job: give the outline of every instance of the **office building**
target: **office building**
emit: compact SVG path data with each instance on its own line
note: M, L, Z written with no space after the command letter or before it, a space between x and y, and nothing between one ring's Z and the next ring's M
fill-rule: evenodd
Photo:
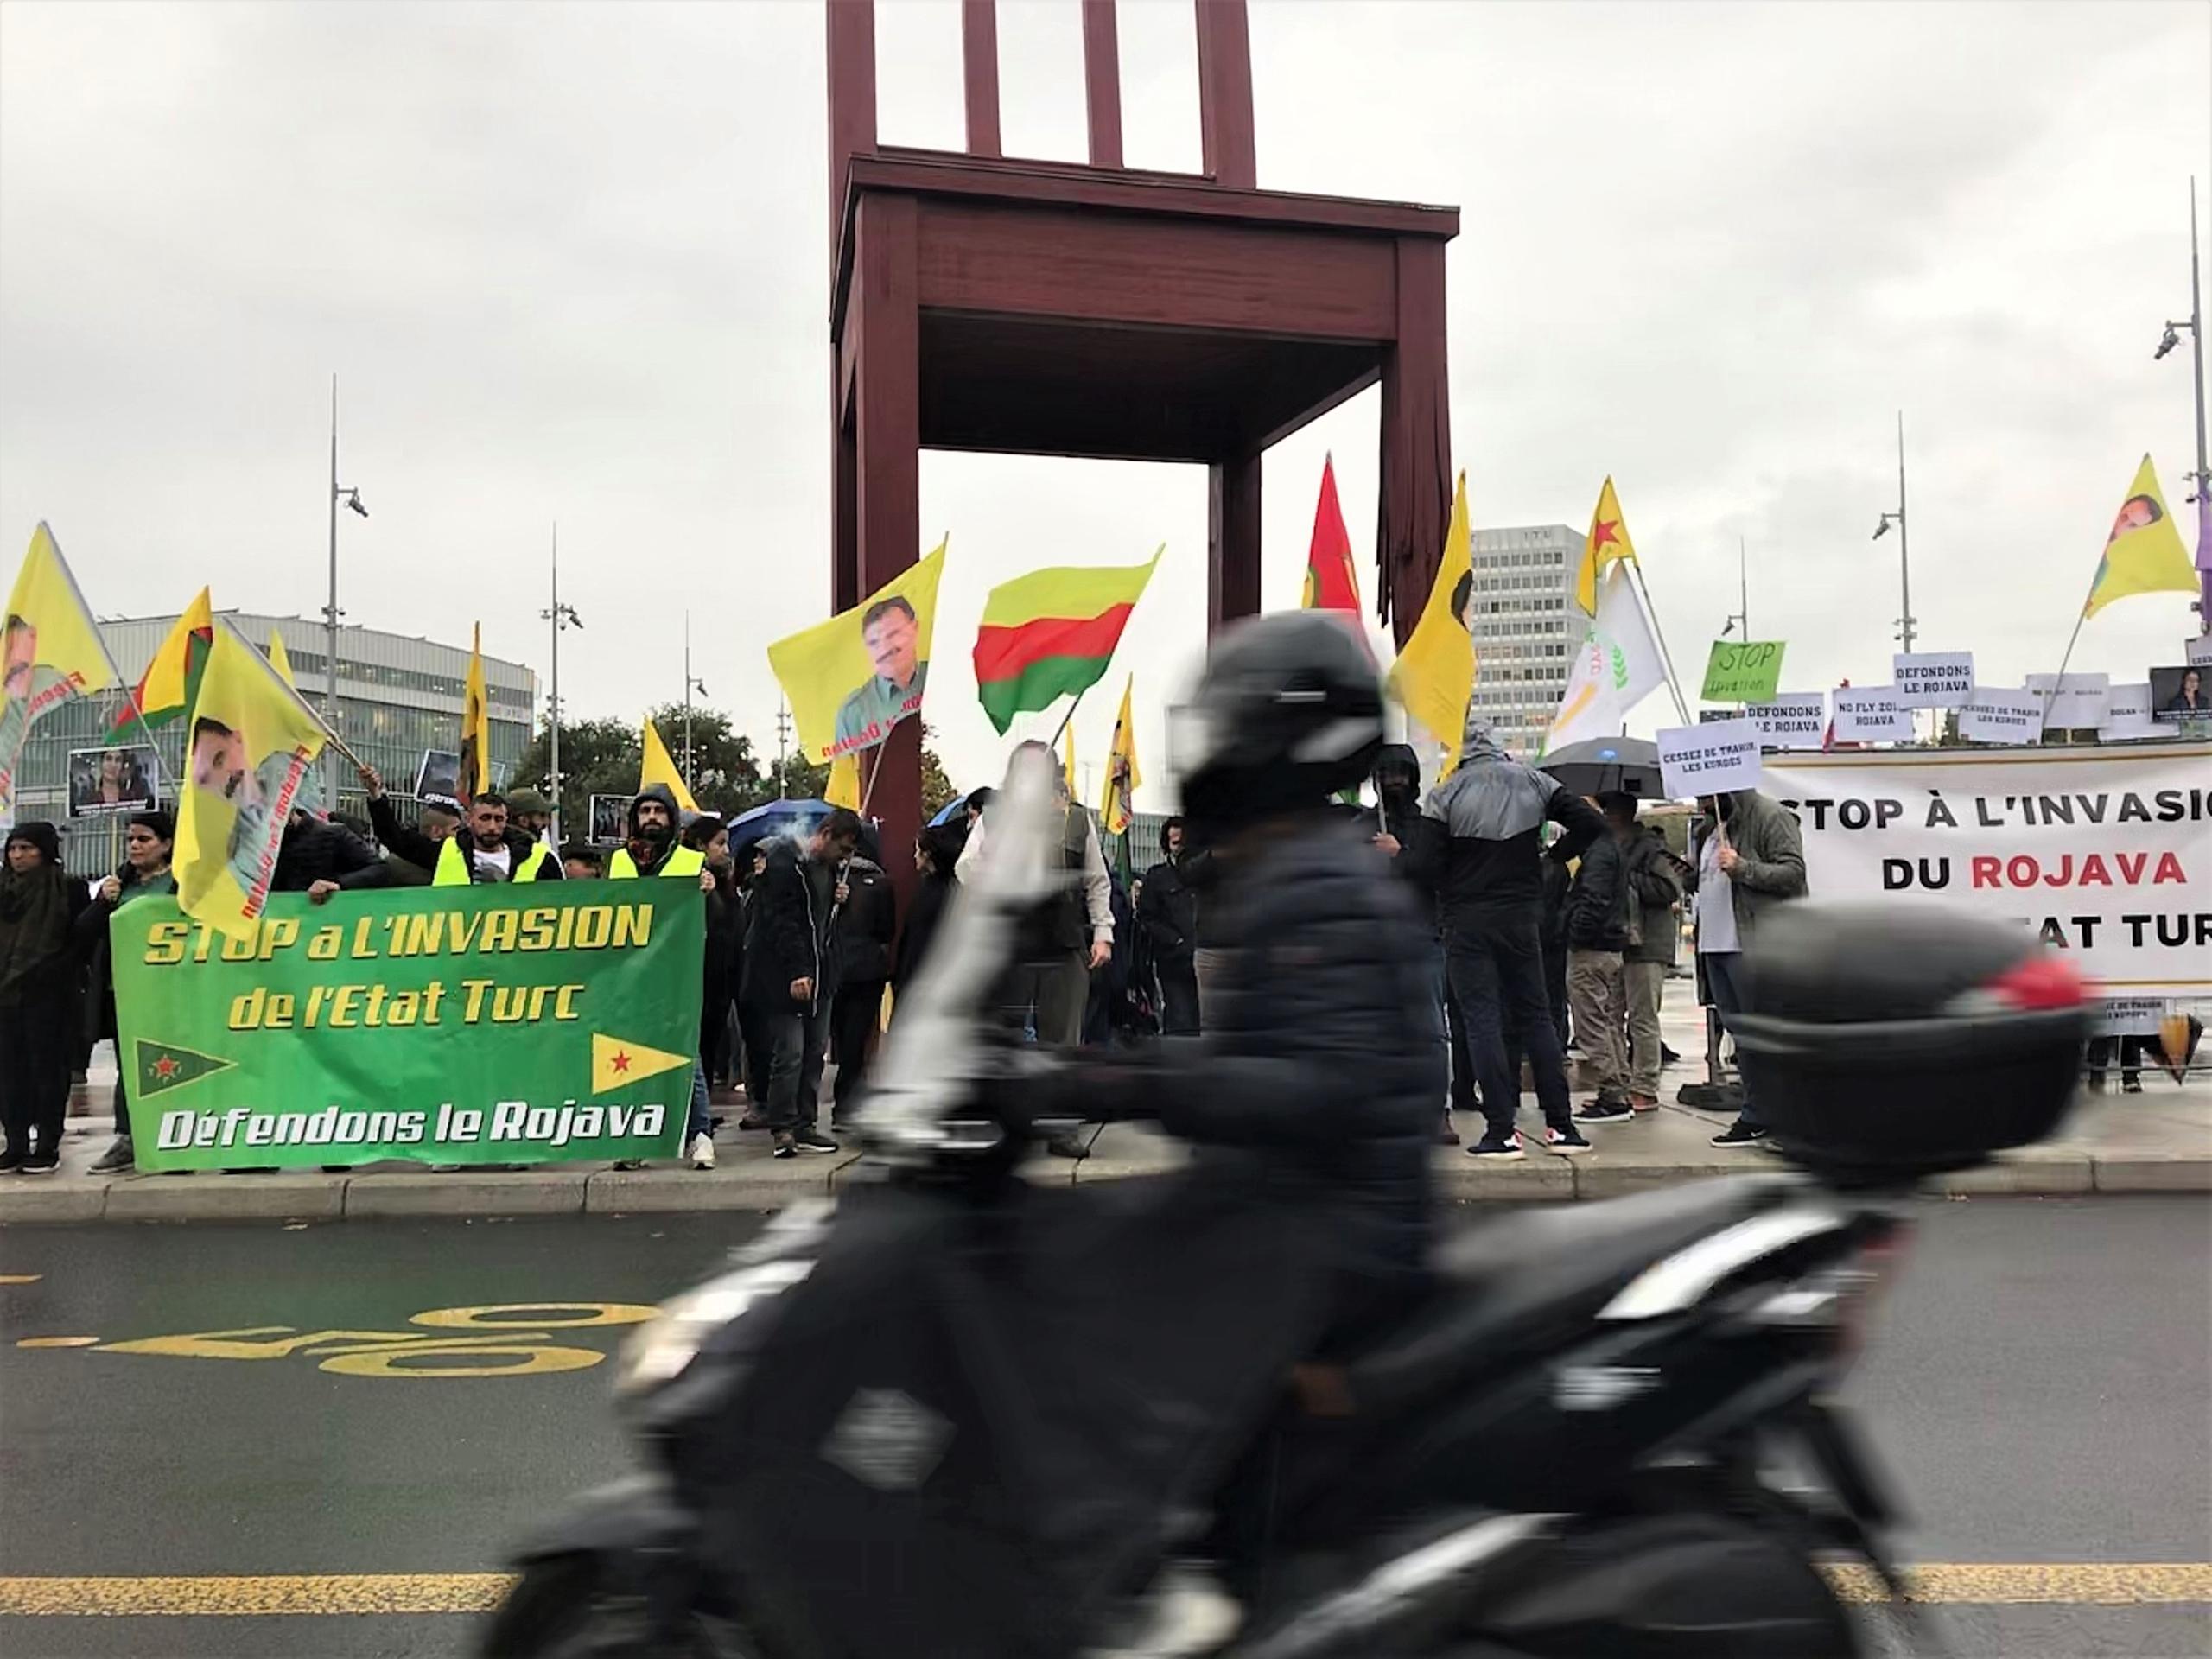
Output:
M426 752L457 752L468 647L348 626L340 630L336 730L365 762L377 769L409 820ZM108 730L125 700L120 691L64 704L33 725L19 766L16 818L51 820L61 827L67 861L86 874L112 868L120 860L121 817L70 815L71 754L109 746ZM491 728L490 770L495 786L508 781L533 732L537 677L527 666L486 657L484 663ZM326 632L319 620L232 612L222 613L255 645L265 651L272 630L282 634L300 693L321 714L327 682ZM176 620L172 616L104 621L99 625L107 649L126 681L134 686ZM162 805L173 809L188 723L181 718L156 731L159 776L155 781ZM340 809L358 815L365 807L352 768L340 756Z
M1561 524L1474 530L1471 537L1472 585L1468 614L1478 661L1473 706L1491 719L1497 741L1511 753L1528 758L1536 754L1561 699L1572 653L1584 636L1587 621L1573 603L1573 585L1586 538L1583 531Z

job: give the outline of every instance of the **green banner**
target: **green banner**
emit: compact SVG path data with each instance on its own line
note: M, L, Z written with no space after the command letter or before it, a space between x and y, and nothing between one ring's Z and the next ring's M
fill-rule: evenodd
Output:
M171 899L149 897L120 908L110 922L119 1025L118 1064L128 1092L137 1165L143 1170L315 1166L398 1158L453 1165L670 1157L680 1151L699 1039L705 907L695 881L644 880L342 893L320 906L296 894L274 895L251 938L228 938L184 916Z
M1740 703L1770 702L1776 696L1785 646L1783 642L1753 641L1734 642L1724 640L1713 643L1700 699L1713 702Z

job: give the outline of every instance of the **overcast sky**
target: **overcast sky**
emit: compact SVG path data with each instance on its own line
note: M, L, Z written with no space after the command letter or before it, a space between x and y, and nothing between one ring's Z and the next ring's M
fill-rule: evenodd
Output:
M588 625L563 653L570 712L624 715L681 696L684 611L698 677L771 748L776 693L763 648L828 609L827 223L819 3L125 3L3 0L0 24L0 564L48 518L102 613L173 611L204 581L222 606L313 615L324 601L328 376L343 377L343 472L374 513L340 526L348 620L458 642L480 617L487 650L544 668L546 546L560 520L565 592ZM1896 493L1895 414L1906 413L1915 606L1924 647L1971 647L1989 683L2055 668L2113 514L2146 448L2179 515L2193 435L2187 350L2152 363L2161 323L2188 313L2188 176L2212 179L2212 5L2178 3L1395 4L1253 4L1259 181L1271 188L1458 204L1463 231L1449 253L1452 435L1479 525L1586 521L1602 476L1613 475L1678 665L1693 675L1735 600L1737 536L1749 538L1752 632L1788 641L1784 689L1885 680L1897 602L1895 539L1868 541ZM1204 471L941 454L923 460L923 545L952 536L928 712L957 782L983 782L1001 747L974 702L967 655L984 589L1034 564L1168 559L1077 728L1086 760L1103 754L1124 666L1137 671L1146 757L1160 756L1160 710L1203 641ZM1266 600L1295 604L1321 455L1334 449L1356 549L1372 551L1376 406L1371 392L1277 448L1267 462ZM1084 143L1077 5L1001 3L1001 44L1007 152L1075 161ZM1121 46L1130 162L1197 168L1195 44L1187 0L1122 0ZM958 10L953 0L900 0L878 7L883 137L959 147ZM2086 626L2075 664L2132 679L2175 657L2194 620L2181 595L2131 600Z

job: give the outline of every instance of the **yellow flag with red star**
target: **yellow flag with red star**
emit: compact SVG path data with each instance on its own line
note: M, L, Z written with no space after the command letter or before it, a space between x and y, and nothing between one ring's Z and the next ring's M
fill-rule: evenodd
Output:
M592 1091L599 1094L696 1063L695 1056L664 1051L595 1032L591 1036Z
M1597 613L1599 581L1607 567L1617 562L1639 563L1616 495L1614 482L1609 475L1605 479L1586 540L1586 546L1577 577L1576 602L1583 613L1594 618Z

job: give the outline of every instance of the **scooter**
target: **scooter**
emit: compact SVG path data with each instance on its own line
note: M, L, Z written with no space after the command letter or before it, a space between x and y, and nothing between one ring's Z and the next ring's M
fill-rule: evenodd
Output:
M1278 1367L1279 1344L1297 1325L1294 1230L1214 1207L1194 1179L1041 1188L1015 1173L1038 1124L962 1114L995 1058L976 1018L1020 911L1049 887L1041 801L1015 794L994 802L993 862L946 921L935 958L949 965L901 1011L868 1112L874 1177L781 1216L714 1281L671 1302L626 1351L617 1393L641 1452L641 1472L585 1500L520 1551L518 1583L484 1633L489 1657L1082 1655L1138 1658L1805 1659L1861 1651L1823 1562L1840 1554L1900 1587L1885 1540L1898 1512L1834 1395L1910 1233L1900 1201L1918 1178L2046 1135L2067 1106L2088 1022L2082 985L2022 934L1805 906L1802 923L1770 925L1758 1017L1739 1023L1738 1052L1793 1168L1474 1222L1441 1244L1423 1304L1348 1358Z

